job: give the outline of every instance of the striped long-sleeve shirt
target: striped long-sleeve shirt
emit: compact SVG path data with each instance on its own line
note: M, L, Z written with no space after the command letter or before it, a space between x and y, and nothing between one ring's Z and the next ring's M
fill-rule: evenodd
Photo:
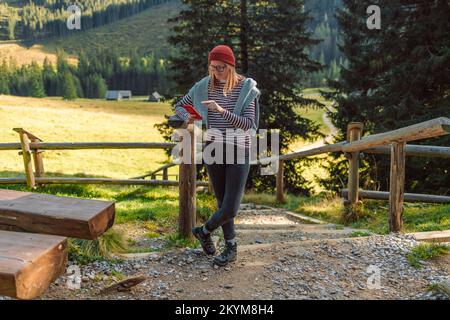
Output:
M209 128L206 129L219 129L225 141L226 136L226 142L240 147L250 148L250 130L252 127L255 120L255 100L246 108L244 110L241 116L237 115L233 112L243 85L244 80L241 80L226 97L223 93L224 84L221 83L215 86L214 91L208 90L208 100L213 100L225 110L223 114L209 110L208 109ZM175 110L179 117L187 121L189 113L181 106L183 105L193 105L192 97L187 94L175 105ZM226 129L242 129L241 135L236 133L240 131L236 131L235 136L225 135ZM211 135L206 134L206 140L212 141Z

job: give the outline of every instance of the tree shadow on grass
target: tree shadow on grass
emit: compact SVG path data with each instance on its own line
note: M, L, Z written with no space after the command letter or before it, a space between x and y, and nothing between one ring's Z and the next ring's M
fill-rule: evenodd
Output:
M136 200L148 202L149 201L165 201L176 200L177 197L164 194L165 192L161 186L144 186L122 185L98 184L47 184L42 186L37 186L33 192L76 197L87 198L99 198L107 200L119 202L123 201ZM105 176L95 176L79 173L71 175L58 173L46 172L46 177L79 178L110 178ZM0 188L28 192L33 191L24 183L22 184L1 184ZM0 177L5 178L21 178L25 179L24 173L16 171L0 171ZM156 189L159 192L149 195L148 192ZM161 192L161 196L157 195Z
M171 188L173 187L151 186L139 186L134 188L136 189L130 190L126 190L114 196L115 201L119 201L138 200L145 202L154 201L173 201L178 199L178 197L165 194L167 188ZM149 190L155 190L160 191L161 194L155 193L157 194L149 194Z
M101 188L97 188L93 185L83 184L49 184L41 186L37 185L35 190L30 190L26 184L7 184L3 185L0 185L0 188L20 191L29 192L31 191L41 193L56 195L77 197L86 198L101 198L110 200L108 194L102 192ZM46 172L45 177L55 177L70 178L77 177L81 178L92 177L81 173L70 175L58 173ZM26 178L23 172L5 171L0 171L0 177ZM93 176L96 178L108 178L103 176Z
M166 194L167 190L162 189L168 187L154 186L106 185L88 184L47 184L49 185L39 186L32 192L63 196L112 201L116 202L116 223L132 221L169 221L173 220L173 215L178 213L178 204L177 197ZM26 184L9 184L7 185L0 185L0 189L7 189L27 192L31 191ZM50 172L45 174L48 177L84 177L109 178L102 176L88 176L82 173L71 175ZM0 171L0 177L26 178L23 172L5 171ZM127 208L128 204L136 208Z

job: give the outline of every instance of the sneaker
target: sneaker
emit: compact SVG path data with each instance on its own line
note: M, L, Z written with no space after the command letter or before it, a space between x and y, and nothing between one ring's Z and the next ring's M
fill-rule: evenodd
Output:
M214 255L216 251L216 249L211 237L210 234L206 235L203 232L203 228L201 225L200 227L196 227L192 229L192 232L194 236L198 239L205 253L209 255Z
M226 242L225 247L223 251L219 256L215 257L213 263L219 266L224 266L231 262L235 261L237 258L237 243L233 244L230 244Z

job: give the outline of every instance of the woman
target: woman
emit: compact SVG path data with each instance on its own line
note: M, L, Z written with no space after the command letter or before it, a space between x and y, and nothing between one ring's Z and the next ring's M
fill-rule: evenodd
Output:
M213 262L221 267L237 259L237 246L235 235L234 219L237 214L244 191L250 167L249 160L251 142L250 133L251 129L257 130L259 122L259 99L260 93L254 80L237 74L235 68L235 58L231 48L224 45L218 45L210 52L208 58L209 75L195 84L187 94L175 106L176 113L189 124L195 121L182 106L187 105L193 105L202 116L206 129L214 129L220 131L223 136L223 161L205 165L217 199L218 209L206 222L203 226L193 228L192 232L200 242L206 254L214 255L216 250L210 234L217 228L222 227L225 241L225 246L220 255L215 257ZM230 161L226 161L227 145L232 146L235 157ZM206 144L216 143L217 136L207 131ZM236 158L240 151L244 151L245 157L238 162ZM234 135L225 135L226 129L236 129Z

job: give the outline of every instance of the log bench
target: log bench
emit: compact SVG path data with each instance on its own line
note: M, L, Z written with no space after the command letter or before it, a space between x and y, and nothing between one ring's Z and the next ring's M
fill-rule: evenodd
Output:
M32 299L42 294L57 277L64 273L67 260L67 241L65 237L27 233L0 231L0 295L4 295L20 299Z
M0 294L20 299L32 299L38 297L48 288L51 283L64 273L68 255L67 248L67 237L94 240L113 226L115 215L115 202L64 197L51 195L0 189Z
M96 239L113 225L115 216L115 202L66 197L34 193L0 189L0 229L57 235L92 240Z

